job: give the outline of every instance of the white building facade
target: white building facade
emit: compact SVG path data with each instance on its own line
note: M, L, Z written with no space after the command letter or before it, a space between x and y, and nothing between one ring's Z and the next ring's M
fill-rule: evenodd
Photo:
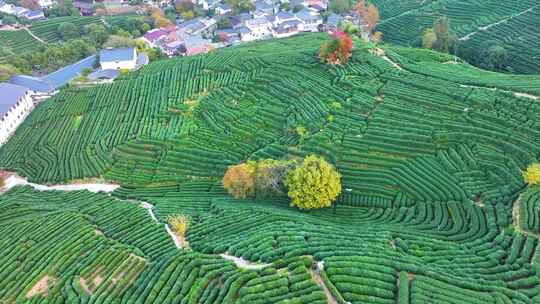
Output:
M19 125L23 122L26 117L32 110L34 106L32 99L32 91L26 87L21 86L8 83L0 83L0 145L3 145L15 131Z
M272 25L270 24L266 18L262 17L258 18L252 19L246 21L245 26L250 32L246 35L242 35L242 41L252 41L265 39L272 36L272 33L270 29Z
M136 68L137 62L137 53L134 47L125 48L105 49L100 51L100 65L102 70L132 70Z

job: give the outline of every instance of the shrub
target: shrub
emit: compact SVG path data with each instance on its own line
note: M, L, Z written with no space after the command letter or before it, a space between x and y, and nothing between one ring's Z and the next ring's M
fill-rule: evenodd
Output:
M253 163L245 163L229 167L223 178L223 186L230 194L236 198L243 198L254 195L255 191L255 167Z
M185 239L186 234L189 227L189 217L183 214L179 214L168 217L168 222L174 232L179 238L184 239Z
M536 163L528 166L525 172L523 172L523 176L524 180L527 184L532 185L540 184L540 163Z
M292 200L291 205L299 207L301 209L309 209L329 207L341 192L341 186L340 175L333 166L320 157L312 155L305 159L300 166L290 172L285 180L285 184L288 188L288 195Z

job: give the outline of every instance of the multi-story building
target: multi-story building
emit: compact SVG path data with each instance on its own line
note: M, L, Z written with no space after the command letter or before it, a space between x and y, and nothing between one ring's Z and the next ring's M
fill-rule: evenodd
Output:
M32 91L28 88L23 86L7 83L0 83L0 146L8 140L10 136L22 122L31 111L33 107L32 97L31 99Z

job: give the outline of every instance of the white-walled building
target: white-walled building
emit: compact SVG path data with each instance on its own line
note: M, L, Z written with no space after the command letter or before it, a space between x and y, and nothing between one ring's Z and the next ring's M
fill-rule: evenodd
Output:
M118 70L122 69L129 70L135 69L137 65L137 50L133 47L129 47L125 48L105 49L100 51L100 65L102 70Z
M29 10L25 8L11 4L4 3L3 1L0 1L0 13L2 13L12 15L19 17L23 17Z
M33 107L32 97L31 99L32 91L28 88L23 86L6 83L0 83L0 146L8 140L10 136L22 122L31 111Z
M52 0L39 0L38 2L41 8L47 8L52 7L54 3L53 2Z
M218 0L202 0L198 2L200 3L198 4L202 5L202 6L204 10L208 10L213 8L219 5L220 1Z
M297 13L296 14L296 18L301 22L299 26L299 30L301 31L308 32L318 32L320 27L322 27L323 21L321 16L317 13L311 11L307 9L304 9Z
M274 20L273 25L276 26L277 26L285 22L292 21L298 21L298 20L295 15L289 12L284 11L280 11L280 12L276 14Z
M225 3L221 3L223 4L219 4L215 9L215 14L218 15L225 15L230 14L232 13L232 9L231 6Z
M251 41L264 39L273 35L270 29L272 25L266 18L262 17L260 18L250 19L245 22L245 27L250 30L248 34L242 36L242 41Z

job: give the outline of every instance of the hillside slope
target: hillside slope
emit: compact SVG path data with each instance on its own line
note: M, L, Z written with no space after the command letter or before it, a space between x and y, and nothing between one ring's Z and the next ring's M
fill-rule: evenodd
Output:
M328 303L525 303L540 302L540 273L536 189L526 190L520 171L540 156L540 77L490 74L432 51L398 48L374 49L357 43L350 64L331 68L320 63L315 56L326 35L315 34L255 43L206 55L156 62L109 85L79 89L70 87L39 106L0 151L0 165L40 183L55 183L100 176L123 185L110 196L85 192L39 192L21 186L0 197L0 266L0 278L0 300L31 299L63 303ZM311 153L321 154L336 165L343 176L343 193L336 209L304 213L288 207L286 200L237 201L225 194L219 182L227 166L250 159L304 156ZM169 214L186 213L194 220L187 237L193 251L178 250L164 227ZM254 263L270 263L261 269L242 269L219 254L241 257ZM302 125L310 134L301 138L295 130ZM154 206L150 215L142 201Z
M494 41L506 48L509 54L509 64L515 73L524 74L540 74L540 34L537 29L540 25L540 3L535 0L511 0L507 1L489 0L474 0L470 1L452 0L429 0L425 1L405 0L400 1L388 0L372 0L380 8L381 16L381 21L378 29L383 32L384 40L391 43L403 45L413 45L421 36L424 29L431 27L436 19L442 16L450 17L453 31L462 39L459 52L468 49L480 49L485 42Z

